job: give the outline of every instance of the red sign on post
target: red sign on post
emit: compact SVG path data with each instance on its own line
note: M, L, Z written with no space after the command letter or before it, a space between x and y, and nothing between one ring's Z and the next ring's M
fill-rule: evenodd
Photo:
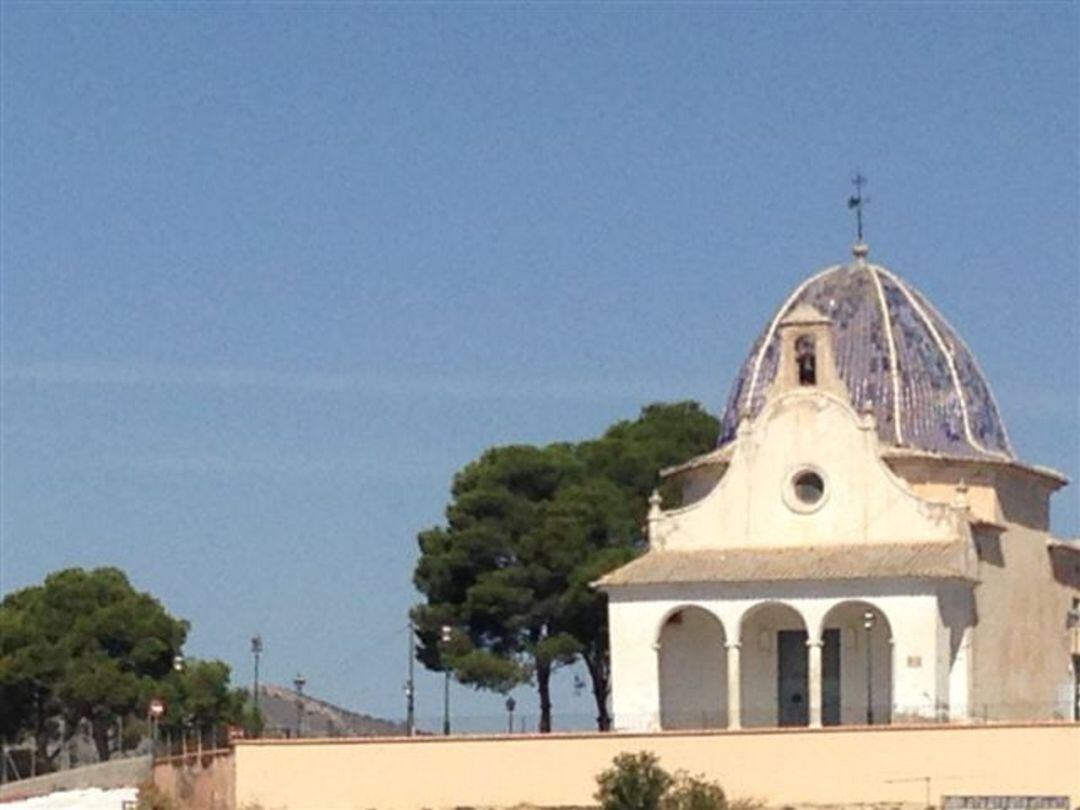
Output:
M159 718L164 715L166 708L165 702L159 698L153 698L149 704L149 714L154 718Z

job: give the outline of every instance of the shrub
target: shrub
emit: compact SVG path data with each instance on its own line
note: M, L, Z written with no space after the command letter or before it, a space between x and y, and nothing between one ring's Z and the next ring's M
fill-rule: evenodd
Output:
M745 797L737 797L727 801L727 810L764 810L765 806L763 801L755 798ZM788 810L793 810L792 808L788 807Z
M615 757L612 766L597 777L598 787L595 797L604 810L660 810L662 799L673 783L673 777L659 765L658 757L654 753L642 751L636 754L622 753Z
M152 782L146 781L139 785L136 804L136 810L174 810L174 804L171 799Z
M683 771L676 772L674 783L664 797L662 804L663 810L728 810L728 804L724 791L718 783L706 780L703 775L695 777Z

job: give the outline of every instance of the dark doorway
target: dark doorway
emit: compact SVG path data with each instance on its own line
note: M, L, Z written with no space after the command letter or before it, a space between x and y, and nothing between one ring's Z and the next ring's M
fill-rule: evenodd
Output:
M838 628L824 630L822 644L822 725L841 725L841 673L840 669L841 655L841 634Z
M780 630L778 634L778 725L783 726L807 726L809 720L807 653L807 632L803 630Z

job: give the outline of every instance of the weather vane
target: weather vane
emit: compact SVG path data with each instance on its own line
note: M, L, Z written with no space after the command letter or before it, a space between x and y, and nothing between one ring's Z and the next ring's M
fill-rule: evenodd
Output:
M856 210L857 224L857 236L860 243L863 241L863 206L871 201L863 196L862 189L868 182L867 178L858 171L852 181L853 185L857 188L855 195L850 197L848 201L848 208Z

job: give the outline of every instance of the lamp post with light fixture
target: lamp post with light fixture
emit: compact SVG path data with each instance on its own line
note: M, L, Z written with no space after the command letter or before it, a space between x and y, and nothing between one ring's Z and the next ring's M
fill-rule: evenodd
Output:
M297 731L296 738L301 738L303 734L303 689L306 684L306 680L299 672L294 679L293 682L297 696L296 702L297 712L297 721L296 725Z
M414 666L415 658L415 629L414 624L410 615L408 626L408 643L407 680L404 686L404 690L406 698L406 735L412 737L415 733L415 690Z
M443 736L449 736L451 728L450 723L450 669L443 660L444 674L444 703ZM447 644L452 640L453 628L449 625L442 625L440 638L442 647L444 652Z
M259 721L259 666L261 653L263 652L263 642L260 635L257 634L251 638L251 651L254 658L253 697L253 704L256 724L260 724Z
M871 635L875 620L874 613L870 610L866 610L863 615L863 624L865 632L866 660L866 688L867 698L866 721L867 725L873 725L873 708L872 699L873 695L872 678L873 673L872 664L872 660Z
M508 696L505 703L508 714L508 733L513 733L513 725L514 713L516 706L516 701L512 696Z

